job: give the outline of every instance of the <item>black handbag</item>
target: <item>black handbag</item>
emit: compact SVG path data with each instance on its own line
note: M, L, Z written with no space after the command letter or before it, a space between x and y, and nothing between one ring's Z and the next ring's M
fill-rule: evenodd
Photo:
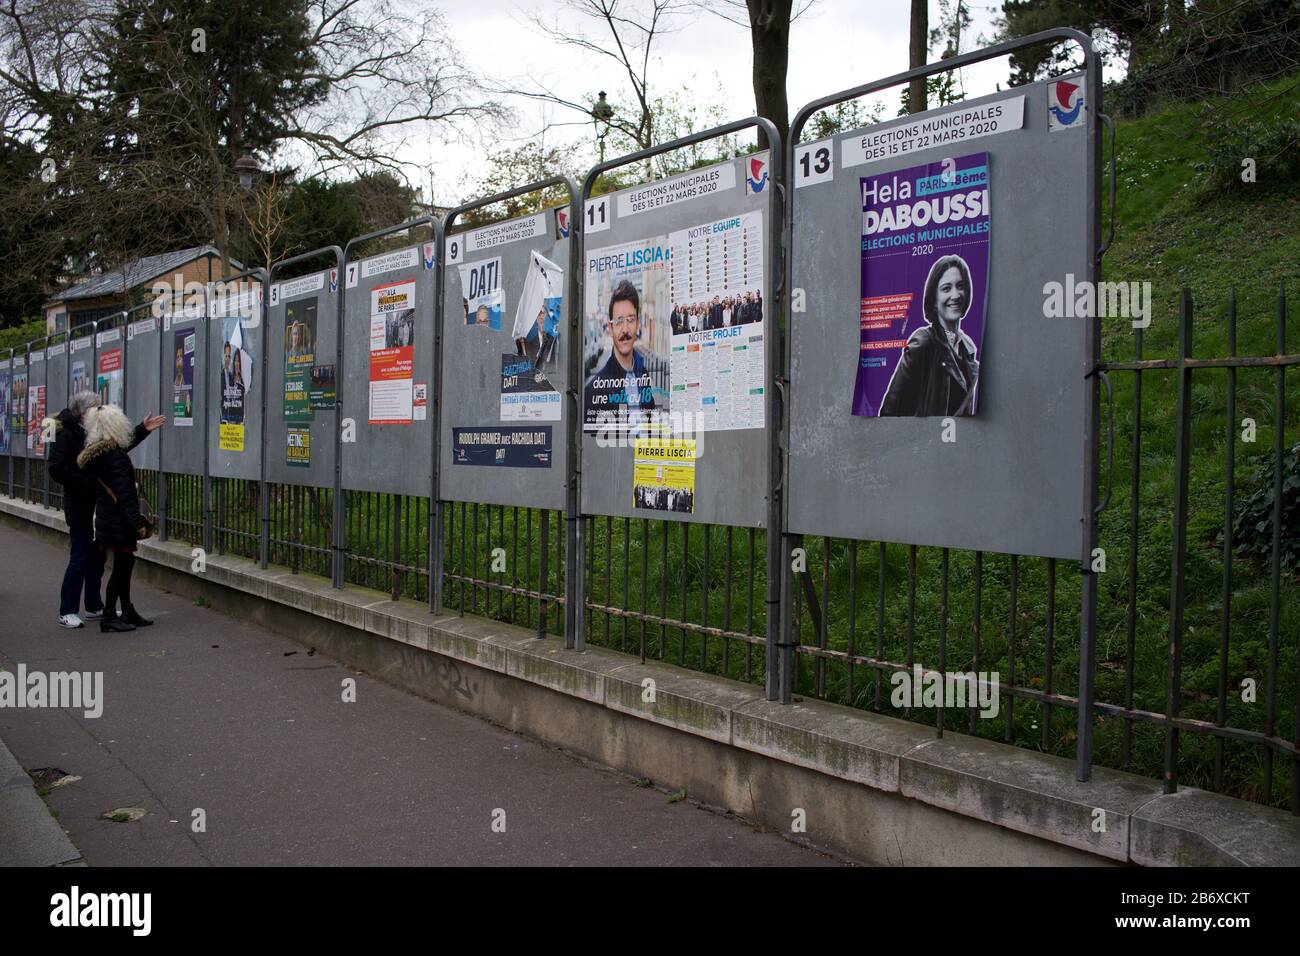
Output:
M156 516L148 500L140 494L138 481L136 487L139 506L138 510L145 523L143 533L137 532L137 540L143 540L148 539L156 533L157 523ZM101 477L99 482L115 505L119 503L116 496Z

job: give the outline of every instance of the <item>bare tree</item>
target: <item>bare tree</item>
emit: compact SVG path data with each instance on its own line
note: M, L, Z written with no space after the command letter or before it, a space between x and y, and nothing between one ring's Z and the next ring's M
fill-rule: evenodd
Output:
M248 232L250 244L258 256L258 264L269 272L274 262L287 254L286 241L289 232L290 220L286 210L286 195L279 183L278 175L273 174L253 188L243 204L242 213L245 226Z
M562 0L562 6L570 16L595 26L594 35L564 22L559 14L548 20L537 14L530 18L532 25L546 38L558 44L593 54L599 59L614 64L619 86L633 101L630 109L614 105L612 113L603 120L608 129L625 139L633 151L650 148L655 142L654 95L650 81L651 57L656 40L675 28L677 16L690 5L689 0L649 0L638 10L627 0ZM585 118L574 123L594 122L593 103L576 101L558 93L543 81L534 80L527 86L507 86L501 92L560 106Z
M281 138L305 146L323 170L383 167L406 172L396 158L412 132L433 126L452 131L468 124L497 123L509 112L487 93L481 79L459 65L460 60L441 15L430 7L417 8L389 0L312 0L306 5L311 24L311 43L319 61L319 70L305 74L303 80L322 84L330 93L322 105L282 119Z
M789 136L789 110L787 87L790 31L793 23L815 5L818 0L701 0L702 8L732 23L750 29L752 45L752 80L757 115L767 118L775 125L784 143Z
M911 8L909 38L909 68L921 67L927 62L930 39L928 20L928 0L911 0ZM909 113L923 112L927 109L926 78L920 77L910 80L907 92Z

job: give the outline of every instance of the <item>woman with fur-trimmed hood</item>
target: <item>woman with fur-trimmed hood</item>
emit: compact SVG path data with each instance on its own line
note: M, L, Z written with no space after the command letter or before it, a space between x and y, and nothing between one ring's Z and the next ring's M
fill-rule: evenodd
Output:
M137 613L131 602L130 587L137 542L148 535L148 525L140 510L134 467L127 453L134 443L134 429L121 409L111 404L88 409L83 420L86 432L86 444L76 461L98 487L94 516L94 544L102 550L114 554L112 571L107 585L101 631L123 632L153 623Z

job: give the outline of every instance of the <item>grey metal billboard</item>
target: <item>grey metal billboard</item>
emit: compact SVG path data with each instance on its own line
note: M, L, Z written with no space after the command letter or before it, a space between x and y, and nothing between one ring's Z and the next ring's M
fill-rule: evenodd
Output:
M1092 279L1096 178L1095 103L1085 101L1067 125L1054 116L1054 81L1037 83L797 146L791 176L791 294L786 523L789 534L825 535L1078 559L1085 536L1089 375L1095 363L1088 320L1045 317L1045 283ZM870 294L868 268L907 270L891 249L889 264L875 258L868 204L891 189L899 194L913 167L931 166L942 177L966 159L987 169L987 238L977 255L987 255L987 284L980 289L982 270L975 267L966 305L982 302L974 414L918 404L907 413L863 398L863 378L884 362L865 330L888 327L896 350L926 313L929 278L898 308ZM1065 79L1077 91L1088 89L1083 78ZM928 248L918 244L903 251L914 256Z
M47 346L46 355L47 397L46 396L47 415L54 416L66 407L69 390L67 343L62 339L58 342Z
M42 340L38 348L32 348L28 357L29 372L28 383L29 400L28 405L27 434L31 443L28 453L28 458L41 459L47 457L48 445L44 440L43 421L49 414L48 364L45 359L48 338ZM40 405L43 396L44 406ZM48 471L44 478L48 480Z
M10 447L13 458L22 459L27 457L26 443L27 395L29 378L28 353L31 343L20 350L15 349L12 357L10 410L11 422ZM16 483L21 478L16 471L13 478Z
M213 419L207 426L210 477L260 479L263 435L262 413L265 388L265 329L262 313L262 289L256 286L251 289L225 294L215 294L210 301L206 355L205 387L206 405Z
M168 418L165 439L161 444L161 465L163 472L202 476L205 472L205 444L207 432L207 381L208 363L202 360L208 353L208 327L204 304L191 304L184 308L164 313L162 319L162 342L160 372L164 385L162 391L167 407L163 412Z
M431 402L437 390L434 381L435 243L427 242L361 260L345 261L343 369L340 377L342 482L343 489L430 497L432 477L432 439Z
M758 527L767 526L771 392L777 344L774 294L777 284L779 209L766 153L759 153L586 200L583 213L582 386L579 396L581 440L581 507L582 513ZM694 461L687 446L679 463L655 463L644 450L638 466L636 439L651 437L645 426L666 413L676 437L696 441ZM630 281L639 293L639 314L614 300L622 280ZM634 344L626 330L635 324Z
M170 410L162 404L159 375L161 338L160 319L149 313L138 312L128 316L126 328L126 369L125 410L130 420L137 423L149 415L166 413ZM168 430L161 430L131 451L130 456L136 468L154 470L158 468L160 446L166 439Z
M334 487L336 408L312 407L310 395L314 367L318 385L323 387L336 363L338 320L337 269L329 269L273 285L266 332L265 372L267 391L266 477L268 481L326 488ZM290 387L286 389L286 369Z
M440 499L557 509L565 508L570 412L567 396L573 310L571 204L448 235L444 240L445 257L440 368ZM447 219L452 228L463 210L455 210Z
M11 479L11 458L14 453L12 449L14 424L12 374L14 351L10 349L4 351L0 361L0 460L0 468L3 472L0 479L6 483L6 492Z

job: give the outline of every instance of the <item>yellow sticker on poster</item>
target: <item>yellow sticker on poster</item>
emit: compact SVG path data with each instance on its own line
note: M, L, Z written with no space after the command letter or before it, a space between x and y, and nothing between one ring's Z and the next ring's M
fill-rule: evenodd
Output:
M692 513L695 482L695 467L697 455L696 439L639 439L634 441L633 507L639 509L685 513Z
M240 452L245 451L245 426L241 424L220 423L219 428L219 447L221 451Z

